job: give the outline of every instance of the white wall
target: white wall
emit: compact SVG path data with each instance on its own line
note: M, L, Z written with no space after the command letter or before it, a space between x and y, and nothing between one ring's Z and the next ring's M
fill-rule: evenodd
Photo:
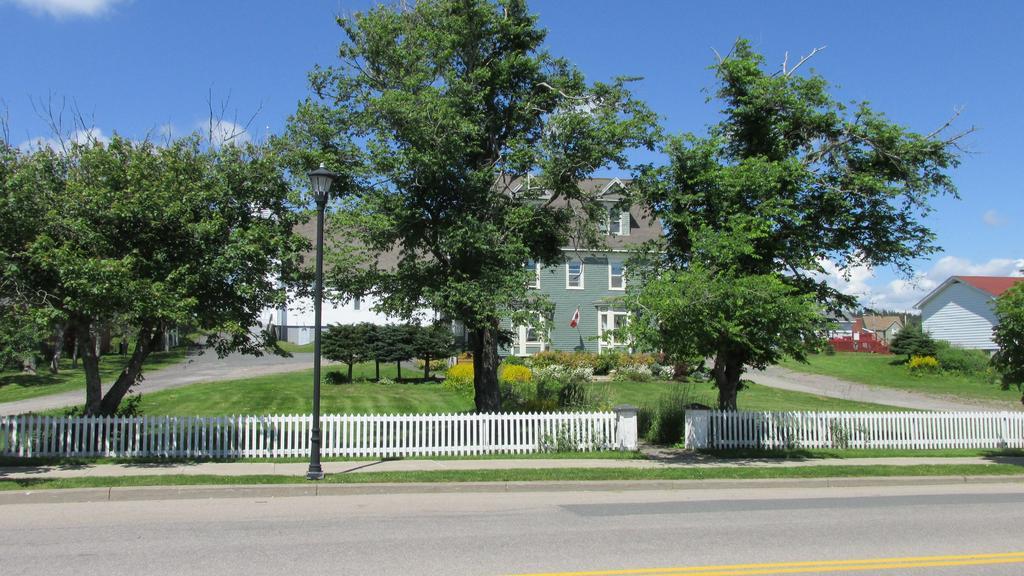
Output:
M297 298L291 297L288 306L283 310L271 309L266 310L260 315L263 322L271 318L275 326L310 327L309 329L298 328L289 330L286 339L300 345L311 342L313 338L314 312L311 298ZM370 297L363 297L357 310L352 300L342 303L334 303L324 300L322 310L322 326L326 327L332 324L349 324L367 322L379 325L404 322L404 320L377 312L373 309L377 301ZM434 314L428 310L419 310L416 316L425 323L434 321Z
M954 282L922 306L922 322L924 330L934 338L944 340L962 348L989 350L998 349L992 339L992 327L998 323L992 307L992 296L960 282Z

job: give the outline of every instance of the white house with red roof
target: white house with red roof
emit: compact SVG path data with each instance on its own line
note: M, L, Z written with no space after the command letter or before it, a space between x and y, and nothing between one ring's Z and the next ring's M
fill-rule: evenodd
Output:
M995 351L997 347L993 340L993 328L998 322L994 310L994 299L1019 282L1024 282L1023 277L951 276L914 306L922 311L922 328L933 337L963 348Z

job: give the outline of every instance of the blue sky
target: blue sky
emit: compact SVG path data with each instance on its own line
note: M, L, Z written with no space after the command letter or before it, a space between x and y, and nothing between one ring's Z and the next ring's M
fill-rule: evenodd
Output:
M828 46L809 63L835 85L841 100L868 100L892 119L919 131L930 132L963 106L957 127L978 129L964 141L971 150L954 174L962 200L941 199L927 222L938 234L943 253L916 262L917 278L907 281L886 270L855 270L848 281L834 274L830 281L868 303L904 309L951 274L1009 275L1024 266L1024 234L1012 232L1024 224L1022 135L1024 131L1024 51L1018 39L1024 15L1023 2L874 2L717 2L578 0L535 0L529 5L549 31L548 48L576 63L591 80L627 75L645 77L634 86L636 94L660 114L669 132L702 132L717 116L702 90L711 86L712 47L725 52L737 36L747 37L775 65L788 50L791 61L815 47ZM52 136L40 112L48 103L76 105L96 135L107 138L113 131L135 138L169 132L180 135L207 127L210 100L218 110L226 102L227 119L243 123L256 114L243 137L258 139L278 131L306 91L305 73L316 63L331 65L341 35L333 15L362 9L373 3L350 0L287 2L261 0L192 2L166 0L0 0L0 91L15 144Z

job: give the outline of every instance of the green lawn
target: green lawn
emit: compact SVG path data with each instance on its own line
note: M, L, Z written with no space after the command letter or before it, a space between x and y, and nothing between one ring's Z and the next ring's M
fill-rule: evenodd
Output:
M894 407L857 402L771 388L748 382L745 389L738 393L738 408L742 410L763 411L804 411L823 410L846 411L883 411L898 410ZM713 407L717 406L717 392L711 383L699 382L682 384L658 381L660 382L610 382L613 401L617 403L627 403L639 406L656 402L663 396L679 388L688 389L689 401Z
M969 399L1007 402L1009 407L1020 404L1020 392L1015 390L1002 390L988 377L963 375L948 373L913 376L901 362L904 358L899 356L845 352L840 352L833 355L818 354L810 357L808 365L790 359L783 362L783 367L797 371L831 376L842 379L866 384L937 395L957 396Z
M312 353L314 350L314 345L312 342L301 345L286 341L281 340L276 343L283 350L292 353Z
M17 372L0 372L0 402L11 402L50 394L75 390L82 390L84 397L85 376L80 362L78 368L71 368L71 359L63 359L61 363L61 371L57 374L51 374L48 369L48 365L40 365L36 375ZM182 361L185 357L185 348L164 352L153 352L144 363L145 371L152 371ZM128 356L107 355L100 358L100 371L104 389L115 378L127 362Z
M176 415L285 414L304 413L311 410L312 371L301 371L237 380L203 383L144 395L140 407L145 415ZM325 384L321 386L321 413L455 413L473 410L472 399L445 389L439 382L408 382L381 384L359 379L373 377L373 363L356 365L355 384ZM826 398L753 385L739 394L740 409L759 410L885 410L889 407ZM640 405L657 403L662 396L680 387L690 387L692 400L714 406L715 396L709 383L683 384L658 381L654 382L597 382L593 386L608 386L613 404L626 403ZM381 365L381 376L395 378L395 365ZM345 366L331 366L324 371L345 371Z

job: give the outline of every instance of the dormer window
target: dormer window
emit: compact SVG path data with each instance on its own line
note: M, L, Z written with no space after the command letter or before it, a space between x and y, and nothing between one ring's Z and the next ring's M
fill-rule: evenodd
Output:
M613 206L607 209L607 214L601 227L603 233L612 236L625 235L629 234L630 219L629 212L621 210L619 207Z

